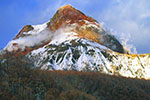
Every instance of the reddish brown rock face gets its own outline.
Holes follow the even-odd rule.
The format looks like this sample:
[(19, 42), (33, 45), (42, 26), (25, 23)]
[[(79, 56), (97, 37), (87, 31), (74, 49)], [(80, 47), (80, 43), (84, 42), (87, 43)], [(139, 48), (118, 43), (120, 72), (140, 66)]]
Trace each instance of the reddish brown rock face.
[[(65, 27), (75, 23), (77, 25), (70, 31), (72, 31), (78, 34), (77, 36), (81, 38), (84, 38), (89, 39), (96, 42), (100, 43), (100, 44), (105, 46), (112, 50), (117, 52), (124, 53), (124, 49), (123, 47), (118, 40), (114, 37), (108, 34), (102, 29), (100, 25), (96, 20), (91, 17), (89, 17), (84, 14), (78, 10), (69, 5), (67, 5), (58, 9), (58, 11), (56, 13), (50, 21), (48, 28), (50, 28), (51, 31), (55, 31), (60, 28), (63, 27)], [(100, 30), (102, 31), (99, 31)]]
[[(75, 23), (80, 27), (81, 26), (86, 25), (85, 21), (84, 20), (88, 21), (89, 22), (90, 22), (98, 27), (100, 27), (96, 20), (91, 17), (89, 17), (84, 14), (78, 10), (69, 5), (65, 5), (67, 6), (64, 6), (58, 9), (56, 13), (47, 25), (48, 29), (49, 27), (51, 31), (55, 31), (61, 27)], [(98, 35), (88, 34), (85, 35), (84, 32), (87, 33), (95, 33), (91, 30), (88, 31), (90, 32), (85, 31), (83, 32), (80, 30), (79, 30), (73, 29), (75, 30), (71, 30), (78, 33), (79, 34), (78, 37), (83, 38), (88, 38), (93, 40), (97, 42), (95, 38), (99, 37)], [(32, 47), (26, 47), (24, 51), (20, 51), (22, 50), (18, 47), (19, 48), (16, 52), (18, 53), (15, 55), (24, 55), (32, 51), (33, 50), (37, 49), (44, 45), (49, 43), (50, 41), (50, 40), (46, 42), (41, 45), (37, 46), (30, 48)], [(23, 32), (27, 32), (30, 31), (34, 29), (31, 25), (27, 25), (23, 27), (22, 30), (18, 33), (14, 39), (18, 39), (20, 37), (24, 37), (24, 36)], [(82, 32), (79, 32), (80, 31)]]
[(58, 9), (58, 10), (52, 19), (51, 18), (50, 24), (50, 26), (49, 24), (51, 30), (54, 31), (58, 29), (59, 28), (64, 25), (64, 26), (67, 25), (71, 24), (76, 23), (79, 25), (81, 25), (85, 24), (85, 22), (81, 20), (86, 20), (93, 23), (94, 24), (98, 26), (99, 26), (93, 18), (89, 17), (88, 17), (84, 14), (78, 10), (69, 5), (67, 5), (65, 6)]
[(28, 32), (34, 29), (31, 25), (25, 25), (21, 30), (16, 36), (14, 39), (16, 39), (20, 37), (21, 37), (25, 36), (21, 33), (25, 32)]

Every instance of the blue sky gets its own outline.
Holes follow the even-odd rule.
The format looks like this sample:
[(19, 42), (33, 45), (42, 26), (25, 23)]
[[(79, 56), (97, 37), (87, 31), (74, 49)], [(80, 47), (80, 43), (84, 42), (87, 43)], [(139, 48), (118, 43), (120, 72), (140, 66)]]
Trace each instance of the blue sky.
[(0, 5), (0, 48), (3, 48), (19, 31), (24, 25), (30, 25), (41, 24), (48, 21), (54, 14), (59, 7), (67, 4), (71, 4), (71, 5), (85, 13), (85, 14), (94, 18), (100, 22), (103, 26), (106, 30), (107, 29), (113, 34), (125, 45), (133, 51), (135, 51), (135, 47), (138, 54), (139, 53), (150, 53), (150, 39), (149, 41), (150, 35), (150, 0), (1, 0)]

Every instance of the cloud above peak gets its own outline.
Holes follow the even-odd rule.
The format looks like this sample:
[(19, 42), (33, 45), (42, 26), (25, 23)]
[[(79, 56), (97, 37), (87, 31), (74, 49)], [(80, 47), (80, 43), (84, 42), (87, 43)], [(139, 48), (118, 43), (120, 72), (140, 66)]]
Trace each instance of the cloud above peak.
[(148, 0), (117, 0), (119, 1), (112, 0), (112, 5), (107, 8), (101, 13), (99, 15), (99, 19), (100, 19), (105, 22), (105, 27), (107, 27), (112, 28), (118, 32), (117, 36), (121, 37), (121, 34), (119, 33), (128, 34), (130, 35), (129, 43), (134, 45), (137, 49), (138, 53), (146, 53), (150, 52), (149, 40), (150, 34), (150, 6), (147, 4), (150, 4), (150, 1)]

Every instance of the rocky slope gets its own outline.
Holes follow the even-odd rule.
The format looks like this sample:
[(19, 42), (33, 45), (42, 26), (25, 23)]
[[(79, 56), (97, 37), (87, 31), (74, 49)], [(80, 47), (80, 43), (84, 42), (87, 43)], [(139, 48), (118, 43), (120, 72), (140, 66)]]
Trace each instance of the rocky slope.
[(150, 54), (144, 54), (138, 55), (127, 54), (126, 50), (123, 47), (115, 37), (105, 31), (97, 21), (92, 18), (87, 16), (78, 10), (68, 5), (65, 6), (60, 8), (56, 13), (52, 19), (48, 22), (41, 25), (28, 25), (23, 27), (23, 28), (12, 41), (11, 40), (3, 50), (10, 52), (15, 56), (25, 56), (29, 58), (33, 62), (35, 66), (42, 69), (55, 70), (67, 70), (88, 71), (100, 71), (98, 72), (114, 75), (119, 75), (127, 77), (140, 78), (150, 79)]

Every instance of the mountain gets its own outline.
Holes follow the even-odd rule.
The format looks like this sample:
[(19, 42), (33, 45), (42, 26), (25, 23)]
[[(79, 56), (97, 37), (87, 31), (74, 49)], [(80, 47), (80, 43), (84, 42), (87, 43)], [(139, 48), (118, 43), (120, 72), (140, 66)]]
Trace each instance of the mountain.
[(130, 54), (125, 50), (123, 46), (114, 36), (110, 34), (105, 30), (102, 27), (96, 20), (91, 17), (87, 16), (80, 11), (76, 9), (69, 5), (67, 5), (58, 9), (58, 10), (51, 20), (41, 25), (28, 25), (24, 26), (20, 32), (16, 36), (13, 40), (9, 42), (7, 46), (4, 48), (3, 52), (4, 56), (6, 51), (12, 54), (12, 56), (26, 56), (33, 63), (35, 67), (48, 70), (67, 70), (88, 71), (99, 71), (97, 72), (113, 75), (119, 75), (127, 77), (138, 78), (150, 79), (150, 54)]

